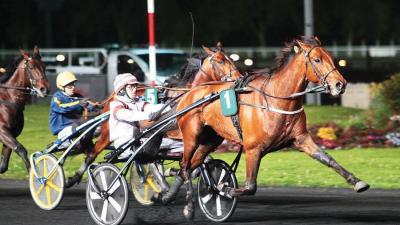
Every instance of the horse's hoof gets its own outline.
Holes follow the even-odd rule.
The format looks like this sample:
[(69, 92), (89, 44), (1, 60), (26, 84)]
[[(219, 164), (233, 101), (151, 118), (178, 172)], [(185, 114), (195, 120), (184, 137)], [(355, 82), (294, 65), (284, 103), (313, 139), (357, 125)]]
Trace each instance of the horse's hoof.
[(65, 183), (64, 187), (66, 188), (70, 188), (71, 187), (75, 184), (79, 183), (80, 180), (79, 177), (73, 176), (74, 177), (69, 177)]
[(0, 174), (6, 173), (5, 172), (9, 169), (5, 167), (4, 167), (0, 167)]
[(367, 188), (368, 190), (370, 186), (366, 183), (362, 181), (358, 181), (354, 186), (354, 190), (359, 193), (367, 190)]
[(188, 220), (193, 220), (194, 216), (194, 206), (192, 206), (186, 205), (183, 210), (184, 217)]
[(152, 195), (151, 200), (151, 201), (159, 203), (162, 203), (162, 194), (157, 192), (156, 192)]

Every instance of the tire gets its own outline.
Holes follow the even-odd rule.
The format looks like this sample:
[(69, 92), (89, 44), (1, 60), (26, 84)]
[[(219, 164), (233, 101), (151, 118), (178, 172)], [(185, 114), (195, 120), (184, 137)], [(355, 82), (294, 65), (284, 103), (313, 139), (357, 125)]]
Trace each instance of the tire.
[(93, 181), (97, 186), (104, 197), (96, 193), (90, 181), (88, 182), (86, 192), (86, 200), (88, 209), (90, 214), (92, 218), (97, 224), (102, 225), (116, 225), (121, 223), (125, 217), (127, 212), (128, 206), (128, 188), (126, 180), (123, 176), (119, 176), (117, 180), (111, 189), (107, 193), (105, 192), (108, 187), (111, 183), (117, 176), (120, 171), (117, 167), (113, 165), (108, 163), (104, 163), (96, 167), (93, 171)]
[[(204, 179), (201, 175), (198, 184), (198, 202), (201, 209), (207, 218), (215, 222), (222, 222), (227, 220), (231, 216), (235, 209), (237, 204), (237, 197), (229, 198), (221, 195), (214, 191), (209, 188)], [(222, 184), (226, 181), (225, 187), (236, 188), (238, 187), (237, 180), (235, 174), (230, 171), (228, 164), (221, 160), (212, 160), (206, 163), (206, 167), (212, 179), (213, 179), (217, 186)], [(224, 181), (222, 180), (226, 173), (230, 173), (229, 174)]]
[[(29, 173), (29, 184), (31, 195), (36, 205), (45, 210), (52, 210), (56, 208), (60, 203), (63, 197), (64, 189), (64, 172), (62, 167), (57, 164), (57, 159), (53, 156), (49, 154), (45, 154), (40, 156), (33, 161), (35, 165), (31, 165), (31, 169)], [(35, 176), (33, 169), (35, 166), (37, 172), (38, 177)], [(48, 177), (49, 173), (54, 169), (52, 174)]]
[[(154, 200), (153, 202), (152, 197), (155, 193), (160, 193), (161, 191), (161, 187), (149, 169), (149, 164), (138, 164), (134, 163), (131, 167), (130, 181), (133, 194), (135, 198), (140, 204), (145, 205), (150, 205), (154, 204)], [(137, 166), (140, 165), (142, 169), (142, 174), (144, 175), (139, 175), (139, 174)], [(144, 181), (142, 181), (143, 178), (148, 178)]]

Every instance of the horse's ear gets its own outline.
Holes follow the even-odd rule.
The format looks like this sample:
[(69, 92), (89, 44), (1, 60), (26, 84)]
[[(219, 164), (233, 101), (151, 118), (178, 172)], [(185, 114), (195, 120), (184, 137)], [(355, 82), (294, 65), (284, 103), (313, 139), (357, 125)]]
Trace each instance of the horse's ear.
[(29, 56), (24, 50), (20, 49), (20, 53), (26, 61), (27, 60), (29, 59)]
[(196, 58), (188, 58), (187, 60), (189, 64), (192, 64), (190, 65), (194, 66), (198, 68), (201, 68), (201, 60)]
[(218, 42), (217, 45), (218, 50), (222, 50), (223, 46), (221, 42)]
[(311, 46), (307, 44), (297, 40), (296, 42), (299, 46), (301, 51), (302, 50), (305, 51), (306, 53), (307, 51), (310, 47)]
[(41, 57), (40, 52), (38, 46), (35, 45), (34, 48), (33, 57), (36, 58), (40, 58)]
[(207, 54), (210, 55), (214, 54), (214, 52), (210, 49), (208, 47), (202, 46), (202, 47)]
[(313, 38), (317, 41), (318, 45), (322, 45), (321, 42), (317, 36), (316, 36)]
[(294, 45), (293, 49), (296, 54), (297, 54), (301, 51), (299, 46), (295, 45)]

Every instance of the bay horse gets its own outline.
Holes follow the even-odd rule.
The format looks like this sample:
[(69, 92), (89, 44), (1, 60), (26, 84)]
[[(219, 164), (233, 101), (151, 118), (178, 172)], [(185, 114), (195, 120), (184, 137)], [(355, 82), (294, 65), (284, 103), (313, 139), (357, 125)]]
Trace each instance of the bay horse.
[[(276, 59), (276, 65), (268, 74), (267, 70), (256, 73), (245, 79), (242, 86), (247, 90), (243, 93), (237, 93), (238, 111), (238, 118), (241, 132), (235, 128), (231, 119), (222, 114), (219, 99), (202, 105), (178, 117), (178, 125), (182, 133), (184, 142), (184, 152), (181, 164), (181, 175), (187, 185), (187, 204), (184, 209), (184, 214), (187, 219), (193, 219), (194, 205), (192, 198), (193, 191), (191, 183), (190, 172), (201, 164), (207, 155), (225, 139), (241, 143), (246, 156), (246, 186), (235, 189), (225, 188), (225, 192), (231, 196), (254, 195), (257, 189), (256, 181), (261, 158), (271, 152), (287, 147), (293, 147), (305, 153), (314, 159), (331, 168), (345, 179), (349, 184), (354, 186), (355, 191), (360, 192), (367, 190), (369, 186), (344, 168), (334, 159), (316, 145), (306, 127), (306, 115), (303, 108), (304, 93), (309, 82), (321, 85), (333, 96), (338, 96), (345, 91), (346, 81), (336, 68), (331, 56), (316, 37), (303, 37), (287, 43)], [(182, 110), (199, 99), (212, 93), (217, 93), (233, 87), (231, 83), (210, 85), (201, 85), (193, 89), (184, 95), (178, 104), (177, 111)]]
[(3, 145), (0, 163), (0, 173), (3, 173), (7, 171), (11, 152), (13, 149), (23, 161), (27, 170), (29, 171), (30, 165), (27, 155), (27, 151), (21, 143), (16, 140), (22, 131), (24, 124), (24, 117), (23, 112), (25, 105), (33, 94), (37, 95), (39, 97), (45, 97), (48, 93), (50, 89), (49, 82), (45, 73), (45, 64), (42, 62), (39, 48), (35, 46), (34, 48), (32, 57), (24, 51), (20, 49), (21, 57), (17, 61), (14, 68), (0, 78), (0, 141)]
[[(230, 81), (235, 80), (242, 76), (234, 64), (224, 52), (222, 48), (222, 45), (219, 41), (215, 50), (207, 47), (202, 47), (206, 54), (206, 56), (200, 56), (196, 58), (189, 58), (185, 64), (177, 74), (169, 79), (166, 89), (170, 88), (173, 90), (169, 90), (168, 96), (173, 97), (179, 94), (186, 91), (190, 88), (205, 82), (214, 81)], [(67, 179), (65, 186), (70, 187), (81, 180), (83, 174), (91, 163), (96, 159), (97, 155), (110, 145), (109, 134), (109, 126), (108, 122), (104, 122), (101, 127), (100, 134), (94, 146), (94, 150), (86, 153), (86, 158), (81, 166), (75, 174)], [(104, 105), (103, 112), (107, 112), (110, 110), (109, 103), (114, 99), (115, 93), (112, 93), (108, 99), (104, 101)], [(179, 130), (172, 130), (168, 132), (169, 137), (178, 139), (182, 137)], [(144, 88), (141, 88), (143, 93)]]

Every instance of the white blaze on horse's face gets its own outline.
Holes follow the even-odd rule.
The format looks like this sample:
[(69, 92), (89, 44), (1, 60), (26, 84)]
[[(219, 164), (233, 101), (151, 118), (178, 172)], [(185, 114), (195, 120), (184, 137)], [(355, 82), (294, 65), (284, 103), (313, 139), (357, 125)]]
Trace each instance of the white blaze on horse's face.
[(320, 46), (313, 46), (302, 43), (299, 43), (304, 53), (306, 61), (307, 67), (307, 79), (312, 82), (317, 83), (326, 87), (329, 91), (332, 96), (337, 96), (344, 93), (347, 81), (344, 78), (336, 68), (331, 55), (327, 51), (327, 50)]

